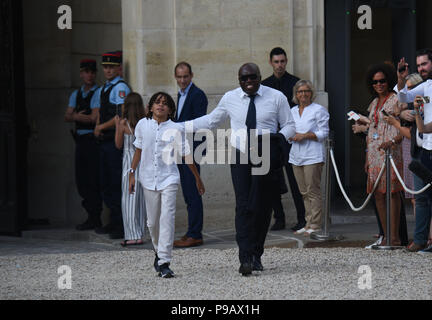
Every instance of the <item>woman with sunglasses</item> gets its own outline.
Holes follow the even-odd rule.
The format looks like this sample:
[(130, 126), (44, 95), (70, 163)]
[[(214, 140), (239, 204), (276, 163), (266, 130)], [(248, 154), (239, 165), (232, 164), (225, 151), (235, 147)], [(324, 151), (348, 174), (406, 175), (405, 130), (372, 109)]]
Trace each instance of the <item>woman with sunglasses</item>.
[[(367, 86), (374, 99), (369, 106), (368, 110), (370, 114), (367, 121), (363, 121), (368, 127), (366, 160), (365, 169), (367, 176), (367, 193), (371, 193), (378, 177), (385, 159), (385, 150), (390, 149), (394, 161), (400, 173), (404, 172), (403, 171), (402, 149), (401, 144), (403, 137), (397, 129), (385, 121), (385, 117), (392, 116), (397, 117), (400, 113), (403, 106), (398, 100), (397, 95), (391, 90), (397, 84), (397, 76), (396, 71), (393, 66), (385, 63), (369, 67), (367, 74)], [(400, 193), (403, 189), (393, 169), (391, 171), (391, 237), (390, 242), (387, 242), (386, 233), (387, 218), (386, 211), (386, 176), (385, 171), (374, 194), (375, 199), (380, 221), (384, 231), (384, 239), (376, 244), (396, 246), (400, 246), (401, 244), (399, 233), (401, 206), (401, 202)]]

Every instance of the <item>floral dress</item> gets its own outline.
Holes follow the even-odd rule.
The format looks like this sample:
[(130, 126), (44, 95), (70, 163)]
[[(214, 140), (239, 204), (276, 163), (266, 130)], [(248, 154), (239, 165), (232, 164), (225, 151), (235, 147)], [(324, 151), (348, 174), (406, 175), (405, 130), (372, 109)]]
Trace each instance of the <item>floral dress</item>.
[[(367, 149), (368, 147), (367, 158), (368, 163), (367, 172), (367, 193), (372, 193), (374, 185), (377, 180), (383, 164), (385, 161), (385, 150), (378, 150), (378, 149), (382, 143), (390, 141), (398, 136), (399, 132), (396, 128), (384, 121), (384, 115), (381, 110), (385, 110), (389, 115), (397, 116), (401, 113), (402, 104), (398, 102), (397, 95), (392, 92), (383, 105), (378, 106), (379, 99), (377, 98), (373, 100), (369, 107), (370, 113), (369, 118), (371, 122), (367, 139)], [(402, 148), (399, 143), (391, 148), (391, 154), (401, 176), (403, 176), (403, 167)], [(402, 191), (403, 189), (393, 169), (391, 171), (391, 192), (393, 193)], [(375, 192), (386, 194), (386, 172), (385, 170)]]

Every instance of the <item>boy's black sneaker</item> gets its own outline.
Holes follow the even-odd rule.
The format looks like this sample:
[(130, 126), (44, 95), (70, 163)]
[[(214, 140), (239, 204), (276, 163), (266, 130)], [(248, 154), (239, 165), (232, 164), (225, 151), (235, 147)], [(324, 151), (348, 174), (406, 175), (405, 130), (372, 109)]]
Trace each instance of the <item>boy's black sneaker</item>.
[(160, 271), (159, 273), (159, 277), (166, 278), (170, 278), (174, 277), (174, 273), (169, 267), (169, 263), (166, 263), (159, 266)]
[(156, 272), (160, 272), (160, 267), (158, 263), (159, 259), (158, 255), (156, 253), (155, 256), (154, 264), (153, 264), (156, 271)]

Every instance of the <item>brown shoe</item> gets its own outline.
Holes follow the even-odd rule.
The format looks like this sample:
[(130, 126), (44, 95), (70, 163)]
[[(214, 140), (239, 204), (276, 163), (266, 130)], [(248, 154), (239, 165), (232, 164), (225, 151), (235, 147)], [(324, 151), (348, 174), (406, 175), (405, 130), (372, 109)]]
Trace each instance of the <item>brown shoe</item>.
[(198, 246), (203, 245), (203, 240), (201, 239), (196, 239), (189, 237), (185, 238), (187, 239), (181, 238), (180, 240), (174, 241), (174, 247), (179, 248), (195, 247)]
[(407, 247), (407, 251), (412, 252), (417, 252), (426, 248), (426, 246), (424, 245), (420, 245), (416, 244), (413, 242)]

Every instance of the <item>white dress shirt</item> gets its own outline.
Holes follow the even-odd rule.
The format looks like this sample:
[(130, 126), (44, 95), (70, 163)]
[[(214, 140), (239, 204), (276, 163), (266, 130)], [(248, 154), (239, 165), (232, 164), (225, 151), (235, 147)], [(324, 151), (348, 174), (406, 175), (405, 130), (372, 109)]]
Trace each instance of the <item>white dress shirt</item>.
[[(408, 90), (407, 86), (399, 91), (397, 84), (394, 89), (398, 94), (398, 98), (400, 102), (405, 103), (409, 103), (414, 102), (416, 96), (421, 96), (426, 97), (426, 96), (432, 99), (432, 80), (428, 80), (424, 82), (411, 90)], [(427, 124), (432, 122), (432, 103), (424, 104), (424, 123)], [(432, 150), (432, 134), (423, 134), (423, 148), (427, 150)]]
[(298, 105), (291, 110), (294, 120), (295, 120), (296, 132), (302, 134), (310, 132), (314, 133), (319, 141), (307, 139), (300, 142), (292, 142), (289, 162), (294, 165), (298, 166), (302, 166), (315, 164), (325, 162), (324, 144), (323, 143), (328, 136), (329, 132), (329, 113), (324, 107), (313, 102), (312, 104), (304, 108), (302, 115), (300, 116)]
[(180, 184), (180, 175), (176, 164), (177, 154), (182, 156), (190, 154), (190, 147), (184, 137), (184, 130), (182, 125), (175, 123), (170, 120), (159, 124), (153, 119), (144, 118), (139, 121), (136, 127), (135, 132), (136, 139), (134, 143), (135, 147), (142, 150), (139, 180), (144, 188), (155, 191), (160, 191), (173, 184)]
[[(233, 147), (245, 152), (247, 127), (245, 123), (249, 107), (250, 99), (246, 93), (240, 88), (236, 89), (228, 92), (224, 95), (216, 108), (209, 114), (191, 121), (186, 122), (186, 130), (193, 128), (194, 132), (201, 129), (213, 129), (218, 127), (224, 123), (229, 116), (232, 130), (230, 141)], [(284, 94), (274, 89), (261, 85), (260, 86), (254, 101), (256, 108), (257, 134), (274, 133), (278, 133), (278, 124), (282, 128), (280, 131), (287, 139), (295, 135), (295, 124), (291, 113), (290, 106)]]

